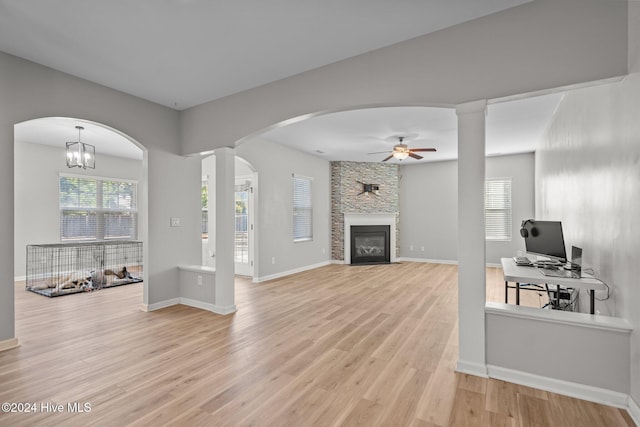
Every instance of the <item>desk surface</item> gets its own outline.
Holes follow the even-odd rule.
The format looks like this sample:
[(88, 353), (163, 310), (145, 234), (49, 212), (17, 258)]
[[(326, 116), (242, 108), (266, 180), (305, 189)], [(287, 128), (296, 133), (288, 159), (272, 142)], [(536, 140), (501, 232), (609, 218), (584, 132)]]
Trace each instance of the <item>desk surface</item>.
[(518, 266), (512, 258), (501, 258), (502, 267), (505, 281), (510, 282), (542, 284), (549, 283), (556, 284), (567, 287), (576, 288), (602, 290), (606, 290), (606, 286), (601, 282), (590, 275), (582, 273), (584, 277), (577, 279), (572, 278), (552, 277), (543, 275), (536, 267), (522, 266)]

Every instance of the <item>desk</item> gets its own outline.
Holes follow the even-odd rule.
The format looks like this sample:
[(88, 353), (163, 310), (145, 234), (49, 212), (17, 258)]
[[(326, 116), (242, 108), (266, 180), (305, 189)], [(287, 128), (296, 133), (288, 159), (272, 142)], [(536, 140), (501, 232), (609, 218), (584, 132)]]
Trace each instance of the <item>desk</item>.
[(594, 315), (595, 295), (595, 290), (606, 290), (606, 286), (601, 282), (590, 275), (582, 273), (584, 277), (578, 279), (570, 278), (544, 276), (536, 267), (522, 266), (518, 266), (512, 258), (501, 258), (501, 261), (505, 283), (505, 303), (508, 303), (508, 282), (516, 282), (516, 305), (519, 305), (519, 301), (520, 283), (545, 284), (550, 283), (576, 289), (584, 289), (588, 290), (590, 298), (590, 313)]

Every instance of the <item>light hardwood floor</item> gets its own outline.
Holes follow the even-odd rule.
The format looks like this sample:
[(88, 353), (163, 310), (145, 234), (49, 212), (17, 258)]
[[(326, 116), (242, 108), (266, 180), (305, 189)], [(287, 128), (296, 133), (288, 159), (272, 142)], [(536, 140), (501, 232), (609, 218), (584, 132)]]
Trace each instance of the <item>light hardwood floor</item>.
[[(487, 284), (486, 293), (487, 301), (491, 301), (504, 303), (505, 299), (504, 278), (502, 268), (490, 267), (486, 269)], [(520, 305), (539, 308), (545, 306), (549, 301), (545, 290), (532, 286), (530, 286), (525, 289), (521, 289), (520, 296)], [(509, 297), (508, 302), (515, 305), (516, 297), (516, 290), (513, 288), (509, 288)], [(514, 282), (509, 284), (513, 286)]]
[[(16, 288), (16, 334), (22, 346), (0, 353), (0, 402), (36, 402), (38, 413), (0, 414), (0, 426), (87, 425), (317, 426), (344, 425), (381, 426), (630, 426), (634, 424), (625, 411), (503, 382), (453, 373), (457, 355), (457, 269), (450, 265), (405, 263), (382, 266), (329, 266), (260, 284), (238, 278), (236, 296), (238, 312), (225, 317), (182, 305), (147, 313), (140, 311), (142, 284), (50, 299)], [(91, 404), (89, 413), (45, 413), (39, 405), (45, 402)], [(488, 269), (490, 284), (504, 290), (501, 277)]]

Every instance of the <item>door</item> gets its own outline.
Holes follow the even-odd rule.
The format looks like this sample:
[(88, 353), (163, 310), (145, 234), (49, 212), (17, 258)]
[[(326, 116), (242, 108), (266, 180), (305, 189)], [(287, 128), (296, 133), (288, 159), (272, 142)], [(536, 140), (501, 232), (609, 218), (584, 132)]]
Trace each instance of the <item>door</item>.
[(253, 190), (251, 177), (236, 177), (235, 190), (235, 240), (234, 247), (235, 273), (239, 275), (248, 276), (253, 276), (253, 219)]

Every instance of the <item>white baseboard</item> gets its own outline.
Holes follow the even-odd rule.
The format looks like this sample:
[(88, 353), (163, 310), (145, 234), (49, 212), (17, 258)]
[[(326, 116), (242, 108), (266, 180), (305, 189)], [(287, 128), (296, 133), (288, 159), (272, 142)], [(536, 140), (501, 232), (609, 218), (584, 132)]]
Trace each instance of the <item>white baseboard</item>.
[(14, 279), (15, 282), (20, 281), (26, 281), (26, 275), (22, 276), (15, 276)]
[(625, 409), (629, 408), (630, 397), (627, 394), (597, 387), (546, 377), (524, 372), (491, 365), (487, 365), (488, 374), (490, 378), (498, 379), (530, 387), (576, 398), (602, 404)]
[(283, 277), (302, 272), (325, 266), (333, 264), (333, 260), (323, 261), (323, 262), (294, 269), (289, 270), (274, 274), (260, 277), (254, 277), (253, 283), (258, 283)]
[(346, 264), (345, 263), (344, 260), (331, 260), (331, 264), (342, 265)]
[(410, 262), (428, 263), (443, 264), (448, 264), (457, 265), (459, 261), (455, 260), (445, 260), (429, 259), (419, 258), (403, 257), (399, 257), (396, 261), (403, 262), (401, 261)]
[(196, 308), (213, 312), (216, 312), (216, 308), (215, 304), (205, 302), (188, 298), (180, 297), (179, 300), (179, 304), (181, 304), (189, 306)]
[(488, 377), (486, 365), (473, 362), (469, 362), (460, 360), (458, 360), (456, 364), (455, 371), (458, 372), (472, 375), (480, 377), (486, 378)]
[(180, 298), (174, 298), (172, 299), (166, 300), (151, 304), (142, 304), (141, 306), (141, 310), (144, 311), (149, 312), (157, 310), (171, 306), (176, 305), (180, 303)]
[(179, 297), (149, 305), (143, 304), (141, 309), (148, 312), (157, 310), (175, 305), (181, 304), (223, 315), (230, 314), (237, 310), (235, 305), (227, 306), (218, 306), (214, 304), (204, 302), (188, 298)]
[(218, 314), (224, 315), (233, 313), (237, 310), (235, 305), (227, 306), (218, 306), (214, 304), (202, 302), (202, 301), (186, 298), (180, 297), (180, 304), (181, 304), (208, 311)]
[[(457, 265), (459, 261), (455, 260), (447, 260), (429, 259), (417, 258), (403, 257), (399, 257), (396, 261), (416, 262), (427, 263), (444, 264)], [(486, 267), (501, 267), (501, 263), (486, 263)]]
[(214, 305), (214, 307), (211, 311), (217, 314), (224, 315), (235, 313), (237, 309), (236, 305), (224, 306), (220, 306)]
[(0, 342), (0, 352), (8, 350), (19, 347), (20, 346), (19, 342), (17, 338), (13, 338), (1, 341)]
[(627, 410), (632, 419), (638, 427), (639, 425), (640, 427), (640, 406), (630, 397), (629, 396), (628, 403), (628, 408)]

